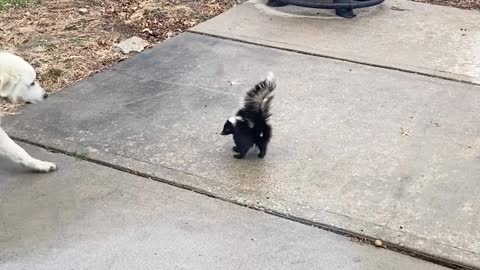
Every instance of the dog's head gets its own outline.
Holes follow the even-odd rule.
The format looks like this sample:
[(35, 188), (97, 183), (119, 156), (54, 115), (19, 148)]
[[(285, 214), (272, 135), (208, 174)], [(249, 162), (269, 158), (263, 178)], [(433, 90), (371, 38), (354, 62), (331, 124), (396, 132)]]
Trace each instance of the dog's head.
[(35, 103), (40, 102), (47, 98), (48, 94), (46, 92), (39, 84), (36, 80), (36, 73), (33, 67), (19, 56), (4, 52), (0, 52), (0, 97), (4, 98), (11, 102), (15, 103), (20, 100), (29, 103)]
[(225, 123), (222, 132), (219, 134), (224, 135), (229, 135), (234, 133), (235, 125), (237, 120), (236, 117), (230, 117)]

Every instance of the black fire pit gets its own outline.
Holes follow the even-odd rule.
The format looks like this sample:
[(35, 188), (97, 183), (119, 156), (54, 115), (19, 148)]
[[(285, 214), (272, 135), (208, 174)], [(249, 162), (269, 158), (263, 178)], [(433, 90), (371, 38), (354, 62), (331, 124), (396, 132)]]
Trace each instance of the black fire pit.
[(369, 7), (381, 4), (385, 0), (268, 0), (267, 5), (271, 7), (276, 7), (288, 5), (293, 5), (312, 8), (331, 9), (335, 9), (336, 15), (341, 17), (348, 18), (352, 18), (356, 16), (352, 9)]

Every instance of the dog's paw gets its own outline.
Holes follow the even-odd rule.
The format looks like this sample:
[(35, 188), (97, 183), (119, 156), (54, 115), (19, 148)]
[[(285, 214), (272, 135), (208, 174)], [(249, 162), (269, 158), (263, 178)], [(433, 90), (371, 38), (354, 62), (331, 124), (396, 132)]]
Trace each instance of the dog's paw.
[(260, 153), (259, 152), (258, 157), (263, 159), (264, 158), (266, 154), (264, 153)]
[(40, 161), (36, 163), (32, 168), (34, 171), (39, 172), (45, 173), (52, 172), (56, 170), (57, 170), (57, 166), (55, 163)]
[(239, 153), (240, 152), (236, 146), (233, 146), (232, 149), (233, 151)]

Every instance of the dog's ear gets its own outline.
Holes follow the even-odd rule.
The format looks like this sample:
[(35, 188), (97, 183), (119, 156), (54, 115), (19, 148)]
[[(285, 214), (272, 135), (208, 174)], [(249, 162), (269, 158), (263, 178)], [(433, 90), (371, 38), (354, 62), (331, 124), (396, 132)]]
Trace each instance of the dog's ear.
[(0, 94), (2, 97), (6, 97), (7, 87), (10, 83), (9, 83), (11, 80), (11, 76), (7, 73), (0, 73)]
[(18, 81), (18, 78), (9, 73), (5, 72), (4, 73), (0, 73), (0, 97), (5, 98), (11, 96), (12, 92), (14, 89), (14, 87)]

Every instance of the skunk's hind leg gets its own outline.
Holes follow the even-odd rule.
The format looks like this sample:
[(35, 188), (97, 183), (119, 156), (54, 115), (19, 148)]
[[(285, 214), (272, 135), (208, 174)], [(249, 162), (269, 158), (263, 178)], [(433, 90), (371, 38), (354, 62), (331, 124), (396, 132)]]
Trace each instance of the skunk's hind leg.
[(260, 152), (258, 155), (259, 158), (264, 158), (267, 152), (267, 146), (272, 136), (272, 130), (271, 126), (267, 124), (264, 128), (260, 137), (258, 138), (256, 143), (260, 151)]
[(258, 155), (259, 158), (264, 158), (267, 152), (267, 145), (268, 143), (263, 141), (259, 141), (257, 145), (259, 149), (260, 153)]

